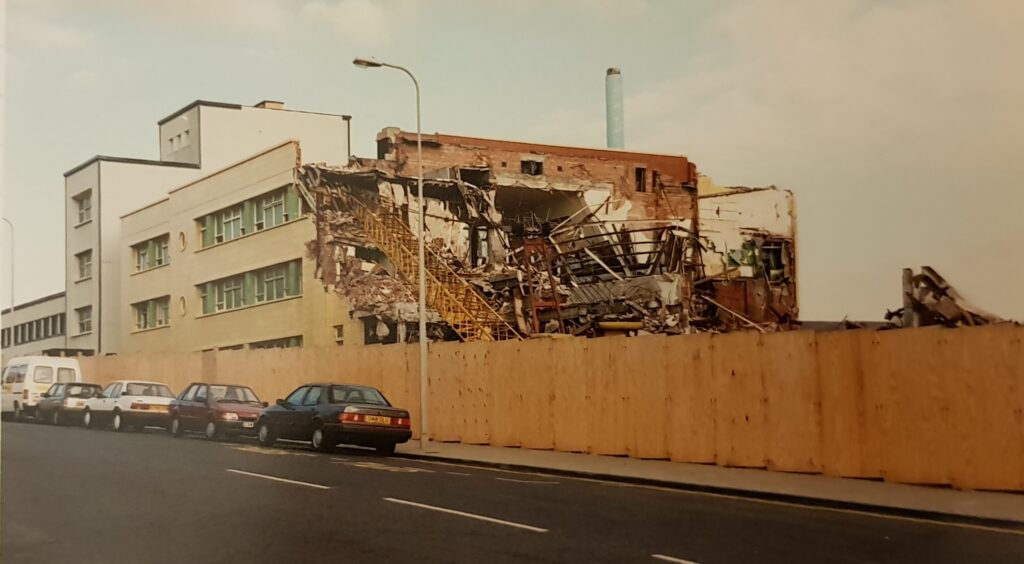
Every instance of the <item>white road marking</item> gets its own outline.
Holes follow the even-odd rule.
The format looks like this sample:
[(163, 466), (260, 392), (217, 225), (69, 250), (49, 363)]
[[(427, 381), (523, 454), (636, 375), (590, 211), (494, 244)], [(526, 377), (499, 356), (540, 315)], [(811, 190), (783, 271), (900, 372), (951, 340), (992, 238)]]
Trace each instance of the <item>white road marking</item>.
[(667, 562), (678, 564), (698, 564), (696, 562), (673, 557), (660, 554), (652, 554), (651, 557), (655, 559)]
[(326, 490), (331, 488), (328, 486), (293, 480), (277, 477), (249, 472), (233, 469), (226, 469), (226, 471), (238, 474), (266, 479), (276, 481), (309, 487)]
[(402, 473), (416, 473), (418, 472), (433, 473), (433, 470), (423, 469), (423, 468), (400, 466), (393, 466), (375, 462), (353, 462), (348, 465), (360, 468), (386, 471)]
[(335, 457), (331, 457), (331, 461), (334, 462), (346, 462), (350, 460), (346, 458)]
[(446, 473), (448, 474), (462, 476), (471, 476), (471, 474), (467, 473), (457, 472), (447, 471)]
[(514, 479), (510, 478), (495, 477), (496, 480), (510, 482), (532, 484), (557, 484), (560, 482), (554, 481), (525, 480)]
[(470, 513), (424, 504), (393, 498), (382, 498), (386, 501), (420, 508), (466, 517), (483, 521), (527, 530), (533, 532), (544, 533), (548, 532), (548, 529), (541, 528), (523, 524)]

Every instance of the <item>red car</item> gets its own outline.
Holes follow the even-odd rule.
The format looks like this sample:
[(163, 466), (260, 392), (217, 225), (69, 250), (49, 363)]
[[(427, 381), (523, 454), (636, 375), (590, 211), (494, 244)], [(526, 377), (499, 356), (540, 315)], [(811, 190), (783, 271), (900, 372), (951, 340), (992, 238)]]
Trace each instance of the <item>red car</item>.
[(255, 435), (255, 424), (263, 407), (267, 406), (267, 402), (261, 402), (252, 389), (246, 386), (226, 384), (212, 384), (197, 382), (189, 385), (170, 405), (170, 422), (167, 428), (172, 435), (179, 437), (186, 431), (202, 431), (208, 439), (231, 438), (241, 435)]

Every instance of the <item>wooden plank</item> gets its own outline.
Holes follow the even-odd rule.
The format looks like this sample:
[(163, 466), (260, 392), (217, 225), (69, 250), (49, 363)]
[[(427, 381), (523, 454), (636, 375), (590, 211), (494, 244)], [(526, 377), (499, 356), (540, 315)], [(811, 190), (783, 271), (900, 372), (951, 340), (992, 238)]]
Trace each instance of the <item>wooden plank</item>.
[(625, 427), (628, 423), (627, 408), (629, 401), (615, 373), (621, 362), (616, 354), (632, 340), (628, 337), (616, 336), (591, 340), (585, 362), (587, 369), (587, 421), (591, 432), (590, 451), (595, 454), (614, 455), (626, 455), (628, 451), (629, 433)]
[(765, 467), (767, 463), (764, 389), (761, 368), (761, 340), (759, 332), (744, 332), (712, 336), (712, 365), (716, 404), (716, 461), (719, 465), (741, 467)]
[(762, 335), (762, 371), (766, 401), (765, 407), (767, 466), (769, 470), (809, 473), (820, 473), (822, 468), (821, 440), (821, 411), (815, 334), (811, 331), (792, 331)]
[(464, 347), (462, 370), (460, 381), (460, 401), (457, 405), (463, 423), (461, 438), (463, 443), (474, 444), (489, 444), (491, 440), (490, 418), (492, 382), (496, 375), (488, 360), (489, 349), (481, 344), (468, 347)]
[(511, 341), (493, 343), (480, 343), (488, 352), (487, 366), (491, 374), (490, 386), (492, 407), (490, 411), (490, 444), (497, 446), (520, 447), (519, 431), (521, 402), (517, 390), (534, 376), (520, 373), (516, 368), (518, 363), (516, 343)]
[[(440, 442), (458, 442), (462, 435), (462, 414), (459, 408), (459, 399), (461, 374), (465, 369), (464, 350), (456, 346), (459, 343), (433, 343), (429, 345), (428, 358), (429, 375), (428, 380), (428, 434), (432, 440)], [(417, 349), (416, 360), (416, 374), (419, 374), (419, 357)]]
[(856, 331), (836, 331), (816, 334), (817, 345), (818, 381), (821, 398), (822, 436), (822, 468), (825, 475), (864, 478), (881, 478), (878, 458), (877, 437), (866, 430), (867, 408), (865, 394), (864, 373), (861, 361), (860, 345), (866, 338), (869, 343), (874, 331), (860, 330)]
[(516, 372), (523, 376), (517, 391), (520, 403), (520, 445), (525, 448), (540, 449), (554, 449), (554, 436), (552, 426), (552, 400), (554, 380), (557, 376), (554, 368), (552, 348), (554, 344), (553, 339), (535, 339), (516, 343), (516, 355), (519, 360)]
[(561, 340), (552, 343), (551, 350), (554, 357), (552, 362), (554, 378), (553, 386), (552, 410), (555, 415), (552, 425), (556, 450), (567, 452), (585, 452), (589, 450), (590, 438), (587, 393), (587, 376), (585, 361), (592, 339), (574, 339), (572, 340)]
[(667, 351), (663, 360), (663, 369), (666, 375), (667, 433), (667, 449), (672, 460), (676, 461), (700, 463), (714, 463), (716, 450), (714, 381), (712, 374), (711, 334), (699, 334), (667, 338)]

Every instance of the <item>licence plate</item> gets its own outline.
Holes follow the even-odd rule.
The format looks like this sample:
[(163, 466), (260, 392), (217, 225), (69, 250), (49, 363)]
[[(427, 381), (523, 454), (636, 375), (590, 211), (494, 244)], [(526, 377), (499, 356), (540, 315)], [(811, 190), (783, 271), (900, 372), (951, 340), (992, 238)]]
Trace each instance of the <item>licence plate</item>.
[(254, 426), (254, 422), (250, 421), (244, 421), (246, 422), (242, 422), (242, 427), (245, 428), (253, 428)]
[(168, 412), (168, 406), (164, 405), (154, 405), (150, 407), (151, 412), (152, 411), (161, 412), (165, 413)]
[(368, 423), (380, 424), (391, 425), (391, 418), (389, 417), (382, 416), (366, 415), (364, 420)]

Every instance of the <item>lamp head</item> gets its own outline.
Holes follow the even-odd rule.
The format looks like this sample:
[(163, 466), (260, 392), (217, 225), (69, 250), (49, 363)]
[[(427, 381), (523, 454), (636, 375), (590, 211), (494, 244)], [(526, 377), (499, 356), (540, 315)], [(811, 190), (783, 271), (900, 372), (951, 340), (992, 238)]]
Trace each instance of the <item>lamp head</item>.
[(378, 68), (383, 66), (383, 63), (372, 58), (356, 57), (358, 58), (353, 59), (353, 64), (358, 67), (366, 69), (367, 68)]

